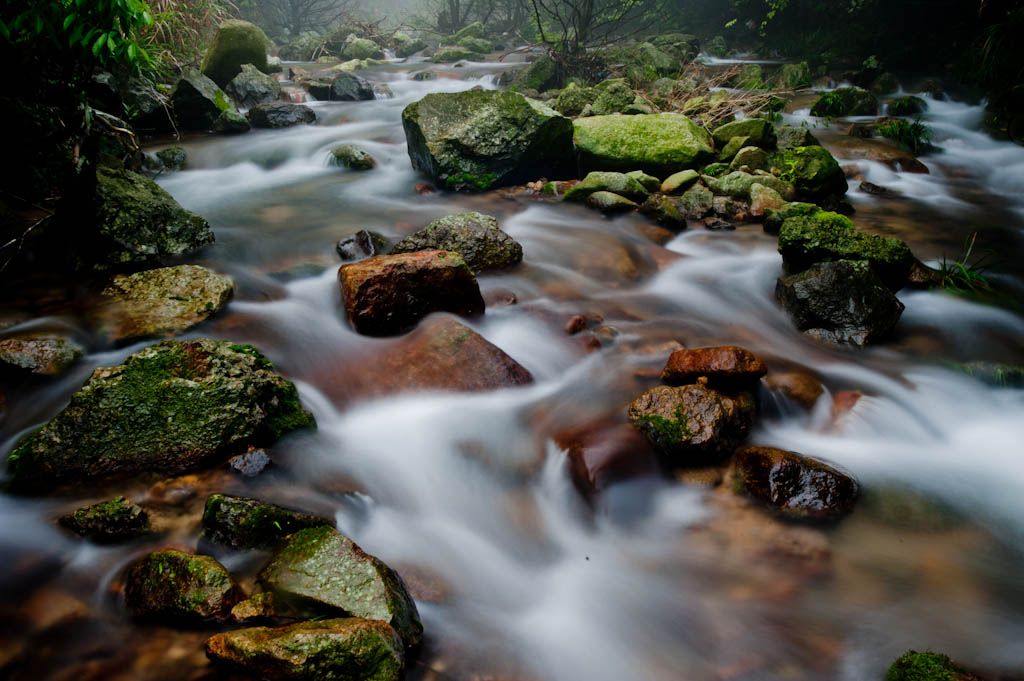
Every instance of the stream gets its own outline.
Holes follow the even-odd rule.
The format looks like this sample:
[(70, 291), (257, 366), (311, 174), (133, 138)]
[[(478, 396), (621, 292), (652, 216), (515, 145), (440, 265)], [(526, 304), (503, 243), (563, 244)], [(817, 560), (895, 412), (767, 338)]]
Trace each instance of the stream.
[[(936, 650), (981, 669), (1024, 671), (1024, 390), (991, 387), (952, 368), (959, 361), (1024, 362), (1024, 316), (931, 291), (902, 291), (906, 311), (891, 341), (861, 351), (828, 349), (800, 336), (772, 296), (782, 266), (775, 239), (754, 223), (726, 232), (691, 228), (658, 245), (645, 218), (631, 215), (608, 219), (593, 211), (499, 191), (480, 195), (418, 194), (401, 127), (401, 110), (429, 93), (496, 87), (499, 74), (512, 65), (476, 63), (457, 68), (408, 61), (374, 67), (362, 76), (389, 85), (395, 96), (368, 102), (311, 102), (318, 124), (235, 136), (185, 138), (189, 168), (157, 179), (185, 207), (209, 219), (218, 241), (194, 262), (235, 277), (236, 297), (223, 313), (185, 335), (253, 343), (292, 381), (319, 424), (317, 432), (289, 437), (270, 450), (275, 465), (251, 480), (223, 471), (78, 489), (49, 499), (0, 496), (3, 613), (2, 662), (23, 655), (16, 679), (214, 679), (201, 649), (210, 632), (132, 623), (115, 593), (123, 569), (132, 559), (163, 546), (195, 547), (202, 502), (213, 490), (242, 494), (336, 517), (338, 529), (403, 574), (417, 598), (427, 640), (406, 674), (408, 679), (520, 681), (880, 680), (891, 661), (909, 648)], [(579, 491), (554, 434), (590, 424), (625, 424), (627, 403), (653, 384), (674, 340), (687, 347), (740, 344), (764, 359), (772, 372), (797, 369), (817, 375), (827, 390), (810, 414), (764, 389), (765, 412), (750, 441), (826, 460), (852, 473), (863, 486), (856, 512), (833, 527), (788, 525), (718, 489), (644, 467), (588, 496)], [(357, 335), (346, 321), (337, 284), (336, 241), (365, 228), (398, 239), (444, 215), (475, 210), (492, 215), (524, 248), (524, 263), (511, 271), (479, 277), (488, 312), (466, 323), (530, 370), (535, 384), (483, 394), (374, 393), (374, 360), (397, 341)], [(1024, 149), (981, 132), (983, 106), (930, 98), (925, 116), (941, 152), (925, 156), (930, 174), (902, 173), (876, 161), (840, 160), (893, 195), (878, 198), (849, 185), (857, 226), (906, 240), (919, 258), (932, 264), (959, 257), (965, 238), (978, 232), (978, 249), (995, 251), (993, 277), (1010, 290), (1024, 291)], [(72, 540), (53, 525), (55, 516), (115, 493), (164, 509), (165, 533), (115, 548)], [(11, 395), (1, 436), (5, 455), (24, 432), (55, 415), (95, 367), (115, 365), (149, 343), (91, 353), (68, 374), (49, 382), (29, 383)], [(361, 174), (327, 166), (329, 150), (341, 143), (358, 143), (378, 161), (377, 169)], [(805, 107), (786, 114), (787, 122), (807, 125), (830, 148), (845, 126), (816, 121)], [(588, 318), (590, 332), (566, 335), (565, 323), (576, 314)], [(76, 328), (74, 317), (59, 312), (35, 324)], [(246, 575), (253, 561), (240, 558), (227, 566)], [(417, 82), (411, 75), (427, 67), (441, 77)]]

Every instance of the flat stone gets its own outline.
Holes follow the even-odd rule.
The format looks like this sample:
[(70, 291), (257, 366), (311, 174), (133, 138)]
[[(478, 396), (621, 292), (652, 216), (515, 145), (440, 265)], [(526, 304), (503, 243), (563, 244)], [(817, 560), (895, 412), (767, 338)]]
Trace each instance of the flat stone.
[(800, 520), (835, 520), (851, 512), (859, 492), (859, 486), (852, 477), (824, 463), (793, 452), (763, 447), (751, 447), (737, 452), (734, 461), (735, 484), (738, 490), (772, 507), (785, 516)]
[(668, 384), (677, 385), (694, 384), (702, 377), (708, 378), (708, 385), (720, 389), (732, 389), (741, 388), (755, 390), (760, 380), (768, 372), (765, 364), (756, 356), (744, 348), (733, 346), (720, 346), (703, 348), (677, 350), (671, 354), (661, 374), (662, 380)]

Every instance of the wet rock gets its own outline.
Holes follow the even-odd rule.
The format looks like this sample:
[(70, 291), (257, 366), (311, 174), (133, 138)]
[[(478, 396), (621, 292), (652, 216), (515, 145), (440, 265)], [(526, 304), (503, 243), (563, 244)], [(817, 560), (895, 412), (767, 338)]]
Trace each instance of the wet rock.
[(398, 574), (378, 559), (367, 554), (347, 537), (328, 526), (301, 530), (290, 536), (260, 573), (258, 579), (264, 590), (297, 607), (323, 611), (340, 611), (347, 615), (385, 622), (393, 627), (407, 647), (420, 642), (423, 630), (416, 607)]
[(851, 512), (859, 492), (859, 486), (853, 478), (826, 464), (793, 452), (763, 447), (752, 447), (736, 452), (733, 472), (736, 489), (774, 508), (787, 517), (800, 520), (828, 521), (837, 519)]
[(712, 211), (714, 202), (714, 194), (708, 189), (702, 185), (696, 185), (684, 192), (680, 198), (679, 207), (681, 213), (686, 217), (690, 219), (697, 220), (703, 218)]
[(812, 85), (812, 75), (807, 61), (794, 64), (784, 64), (775, 75), (775, 82), (779, 88), (790, 90), (797, 90), (808, 88)]
[(216, 33), (202, 61), (201, 72), (221, 86), (225, 86), (237, 75), (243, 71), (243, 65), (249, 64), (262, 73), (268, 72), (267, 57), (268, 39), (259, 27), (249, 22), (240, 20), (227, 20), (219, 25)]
[(779, 150), (793, 149), (799, 147), (820, 146), (819, 142), (807, 127), (799, 126), (781, 125), (776, 128), (777, 146)]
[(390, 243), (382, 234), (367, 230), (360, 230), (353, 235), (339, 240), (336, 246), (337, 254), (345, 261), (354, 261), (385, 253), (389, 249)]
[(775, 190), (763, 184), (752, 184), (750, 191), (750, 212), (753, 217), (761, 217), (766, 215), (768, 211), (777, 211), (782, 209), (787, 205), (782, 196)]
[(625, 116), (596, 116), (576, 119), (573, 123), (575, 144), (579, 153), (581, 166), (587, 171), (602, 170), (627, 172), (636, 169), (658, 176), (667, 176), (684, 169), (698, 167), (714, 157), (710, 136), (684, 115), (672, 113)]
[(263, 471), (271, 463), (271, 459), (264, 449), (251, 448), (248, 452), (235, 456), (228, 460), (228, 465), (231, 469), (244, 477), (250, 478), (254, 477)]
[(221, 113), (214, 122), (212, 128), (214, 132), (221, 134), (237, 134), (246, 132), (251, 129), (251, 125), (248, 119), (239, 112), (232, 110), (226, 110)]
[(63, 373), (78, 361), (85, 353), (85, 349), (71, 338), (49, 333), (29, 333), (0, 339), (0, 363), (21, 370), (44, 376), (56, 376)]
[(313, 123), (316, 119), (316, 113), (308, 106), (287, 102), (276, 102), (268, 104), (263, 104), (251, 108), (248, 113), (248, 118), (252, 126), (256, 128), (269, 128), (273, 129)]
[(571, 120), (544, 105), (513, 92), (472, 90), (459, 93), (431, 94), (403, 110), (403, 123), (413, 167), (427, 174), (447, 189), (481, 191), (492, 188), (526, 183), (538, 177), (570, 176), (573, 156)]
[(522, 246), (500, 229), (495, 218), (475, 212), (444, 217), (402, 240), (391, 249), (392, 254), (408, 253), (426, 250), (444, 250), (459, 253), (474, 272), (507, 269), (522, 261)]
[[(745, 201), (733, 199), (727, 196), (716, 196), (713, 201), (712, 211), (714, 215), (729, 221), (738, 222), (746, 222), (750, 220), (750, 216), (749, 212), (750, 208), (749, 204)], [(735, 229), (734, 225), (725, 229)]]
[(133, 616), (188, 620), (225, 620), (229, 615), (231, 608), (246, 596), (225, 567), (209, 556), (197, 555), (174, 549), (167, 549), (149, 554), (130, 566), (125, 575), (125, 604)]
[(913, 256), (906, 243), (898, 239), (868, 234), (858, 231), (849, 219), (835, 213), (819, 211), (812, 215), (785, 219), (779, 233), (779, 249), (788, 272), (799, 272), (817, 263), (841, 260), (865, 260), (892, 291), (897, 291), (906, 284), (913, 262)]
[(882, 163), (891, 169), (912, 173), (926, 174), (930, 172), (927, 166), (911, 154), (898, 147), (894, 142), (887, 140), (864, 139), (849, 137), (840, 137), (833, 145), (837, 157), (852, 160), (870, 160)]
[(382, 59), (384, 56), (384, 52), (374, 41), (364, 38), (360, 38), (353, 36), (349, 36), (339, 56), (343, 59)]
[(629, 408), (629, 417), (634, 426), (645, 435), (652, 445), (674, 463), (685, 466), (707, 463), (728, 456), (745, 438), (752, 424), (754, 411), (753, 399), (745, 395), (733, 399), (703, 385), (689, 385), (680, 387), (659, 386), (649, 390), (632, 402)]
[(273, 549), (287, 536), (302, 529), (335, 525), (332, 520), (291, 510), (255, 499), (219, 494), (213, 494), (207, 499), (201, 525), (200, 541), (239, 550), (244, 549)]
[(344, 265), (339, 270), (339, 279), (343, 302), (354, 328), (360, 333), (379, 336), (399, 334), (410, 329), (423, 317), (432, 312), (445, 311), (463, 315), (476, 315), (484, 313), (484, 305), (475, 276), (460, 254), (447, 251), (421, 251), (413, 253), (371, 257), (360, 262)]
[(602, 191), (613, 193), (635, 202), (642, 201), (647, 198), (649, 192), (638, 180), (623, 173), (611, 172), (591, 172), (580, 182), (568, 190), (565, 194), (564, 200), (583, 202), (594, 193)]
[(128, 275), (115, 275), (102, 291), (103, 301), (97, 311), (99, 332), (110, 341), (117, 342), (160, 336), (172, 336), (202, 322), (225, 307), (233, 295), (234, 285), (231, 277), (218, 274), (202, 266), (183, 265), (144, 271)]
[(820, 381), (808, 374), (800, 372), (788, 372), (784, 373), (773, 373), (765, 377), (763, 382), (766, 389), (778, 392), (808, 411), (812, 409), (820, 396), (824, 393), (824, 389)]
[(910, 650), (893, 662), (886, 674), (886, 681), (982, 681), (982, 679), (965, 669), (945, 655), (932, 652), (919, 652)]
[(793, 184), (799, 198), (813, 201), (829, 195), (842, 195), (847, 191), (848, 185), (844, 172), (830, 152), (822, 146), (788, 148), (771, 156), (770, 163), (773, 172), (778, 172), (780, 176)]
[(155, 153), (156, 157), (164, 169), (169, 170), (184, 170), (187, 165), (187, 155), (185, 150), (179, 146), (170, 146)]
[(728, 221), (717, 217), (708, 217), (701, 221), (706, 230), (715, 231), (725, 230), (728, 231), (735, 230), (735, 225)]
[(658, 36), (652, 39), (651, 43), (660, 49), (669, 53), (682, 63), (688, 63), (693, 61), (699, 55), (700, 49), (700, 39), (694, 35), (679, 33), (666, 33)]
[(662, 183), (658, 178), (638, 170), (626, 173), (626, 175), (638, 181), (644, 188), (648, 192), (656, 192), (660, 190)]
[(413, 75), (412, 80), (419, 82), (428, 81), (437, 79), (437, 75), (436, 72), (427, 70), (429, 71), (420, 71)]
[(351, 73), (340, 73), (331, 82), (329, 99), (333, 101), (369, 101), (375, 99), (373, 85), (368, 81)]
[[(428, 46), (427, 42), (418, 38), (414, 39), (410, 37), (408, 41), (403, 41), (399, 43), (396, 49), (396, 55), (400, 58), (406, 59), (427, 48)], [(400, 32), (394, 35), (402, 35)]]
[(61, 517), (58, 522), (62, 526), (81, 536), (98, 543), (115, 543), (146, 535), (150, 530), (149, 517), (145, 510), (120, 495), (113, 499), (81, 508), (70, 514)]
[(859, 184), (859, 189), (864, 192), (873, 195), (880, 196), (889, 194), (889, 190), (884, 187), (865, 181), (864, 181)]
[(733, 80), (733, 87), (745, 90), (757, 90), (765, 87), (765, 83), (763, 69), (760, 64), (750, 63), (745, 63), (740, 66), (739, 72)]
[(714, 194), (720, 196), (726, 196), (736, 199), (749, 200), (751, 187), (755, 184), (760, 184), (770, 187), (780, 194), (787, 202), (795, 197), (795, 190), (792, 184), (771, 175), (753, 175), (749, 173), (738, 171), (734, 171), (717, 178), (705, 176), (704, 181)]
[(210, 130), (223, 111), (234, 110), (227, 97), (214, 81), (192, 69), (186, 69), (169, 97), (178, 123), (181, 129), (203, 131)]
[(721, 390), (756, 390), (760, 379), (768, 373), (765, 364), (754, 354), (743, 348), (735, 346), (720, 346), (694, 349), (680, 349), (671, 354), (661, 374), (662, 381), (671, 385), (695, 384), (701, 377), (705, 377), (709, 386)]
[(591, 194), (586, 198), (586, 205), (607, 214), (613, 214), (633, 211), (639, 208), (638, 204), (624, 197), (614, 193), (606, 191), (599, 191)]
[(614, 483), (631, 478), (658, 474), (659, 468), (654, 449), (645, 437), (629, 424), (601, 424), (572, 429), (558, 433), (553, 438), (558, 447), (566, 451), (569, 465), (569, 471), (575, 486), (584, 497), (592, 497)]
[(252, 347), (201, 339), (192, 341), (164, 341), (130, 356), (121, 366), (97, 368), (84, 386), (72, 396), (70, 404), (46, 425), (22, 439), (7, 461), (13, 485), (31, 489), (52, 485), (55, 481), (137, 473), (145, 471), (184, 471), (206, 460), (252, 444), (269, 444), (292, 430), (316, 426), (312, 416), (301, 409), (294, 385), (274, 372), (272, 363)]
[(861, 346), (885, 336), (896, 326), (904, 307), (865, 261), (838, 260), (817, 265), (801, 273), (780, 278), (776, 288), (776, 295), (798, 329), (815, 339), (828, 343), (857, 345)]
[(362, 171), (374, 169), (377, 165), (375, 159), (367, 152), (363, 149), (355, 145), (347, 144), (332, 148), (331, 153), (332, 164), (352, 170)]
[(382, 622), (357, 618), (341, 618), (299, 623), (276, 628), (257, 627), (216, 634), (206, 642), (207, 656), (217, 664), (269, 681), (324, 681), (328, 679), (340, 681), (399, 681), (404, 664), (404, 651), (401, 638), (391, 627)]
[(669, 176), (660, 186), (660, 191), (665, 194), (680, 194), (697, 182), (700, 175), (695, 169), (688, 169)]
[(749, 137), (747, 144), (767, 149), (774, 148), (776, 141), (776, 134), (771, 122), (766, 119), (755, 119), (736, 121), (722, 125), (715, 129), (712, 135), (717, 147), (723, 147), (735, 137)]
[(785, 221), (791, 217), (803, 217), (815, 215), (821, 210), (817, 205), (809, 203), (797, 202), (786, 203), (783, 207), (776, 209), (766, 208), (764, 216), (765, 220), (764, 227), (764, 231), (769, 234), (778, 234)]
[(76, 254), (80, 259), (80, 266), (96, 270), (104, 270), (131, 265), (140, 266), (159, 264), (164, 259), (183, 255), (214, 242), (214, 236), (206, 219), (184, 209), (165, 191), (150, 179), (132, 171), (98, 168), (97, 173), (97, 185), (92, 207), (92, 218), (99, 232)]
[(278, 100), (281, 92), (281, 87), (277, 80), (262, 72), (251, 64), (242, 64), (240, 72), (227, 83), (224, 90), (240, 106), (246, 108)]
[(674, 230), (680, 230), (687, 228), (687, 218), (680, 210), (678, 200), (668, 196), (653, 193), (640, 207), (640, 212), (653, 219), (659, 224)]
[(739, 170), (746, 167), (746, 172), (752, 172), (756, 170), (767, 170), (769, 166), (769, 157), (767, 152), (760, 148), (751, 146), (742, 148), (735, 156), (730, 165), (730, 170)]
[(887, 113), (891, 116), (914, 116), (924, 113), (927, 109), (927, 104), (924, 99), (914, 96), (904, 96), (890, 100), (886, 106)]
[(494, 45), (491, 41), (482, 38), (466, 37), (459, 40), (457, 44), (469, 50), (477, 55), (483, 55), (493, 51)]
[(842, 88), (823, 94), (812, 106), (810, 114), (821, 117), (870, 116), (878, 114), (878, 100), (873, 94), (861, 88), (851, 87), (849, 88)]

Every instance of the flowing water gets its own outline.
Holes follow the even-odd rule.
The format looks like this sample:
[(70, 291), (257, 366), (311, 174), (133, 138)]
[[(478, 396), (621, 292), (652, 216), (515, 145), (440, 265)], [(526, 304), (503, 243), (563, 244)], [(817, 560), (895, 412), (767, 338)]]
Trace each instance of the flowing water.
[[(360, 103), (314, 103), (316, 126), (187, 140), (189, 170), (158, 179), (184, 206), (209, 218), (218, 240), (199, 262), (236, 277), (236, 298), (225, 312), (190, 334), (256, 344), (292, 380), (319, 423), (317, 433), (291, 437), (271, 450), (276, 465), (249, 481), (224, 471), (69, 491), (53, 499), (0, 498), (5, 662), (20, 655), (14, 679), (206, 679), (202, 642), (210, 632), (131, 623), (116, 596), (120, 572), (131, 559), (162, 545), (195, 547), (198, 513), (207, 492), (228, 490), (336, 516), (339, 529), (404, 574), (418, 595), (428, 639), (408, 672), (413, 679), (535, 679), (539, 681), (874, 679), (906, 648), (934, 649), (991, 670), (1024, 670), (1024, 583), (1020, 582), (1024, 520), (1024, 391), (987, 386), (951, 368), (953, 361), (1024, 361), (1024, 317), (930, 291), (900, 293), (907, 310), (892, 342), (859, 352), (824, 349), (798, 335), (772, 297), (781, 266), (774, 239), (752, 224), (728, 232), (686, 231), (657, 246), (641, 217), (604, 218), (595, 212), (498, 192), (480, 196), (417, 193), (400, 123), (402, 108), (428, 93), (496, 87), (500, 64), (437, 69), (442, 77), (422, 82), (410, 78), (423, 64), (393, 64), (367, 74), (389, 84), (395, 97)], [(654, 383), (672, 340), (691, 346), (739, 343), (763, 357), (774, 371), (799, 368), (819, 376), (827, 391), (809, 415), (778, 395), (765, 393), (765, 417), (752, 435), (753, 443), (790, 449), (833, 462), (858, 477), (865, 493), (853, 515), (832, 528), (788, 526), (739, 501), (726, 489), (683, 483), (649, 468), (584, 498), (551, 436), (568, 428), (624, 423), (627, 403)], [(508, 273), (480, 277), (488, 314), (466, 322), (533, 372), (535, 385), (483, 394), (404, 394), (372, 397), (376, 359), (396, 342), (354, 334), (340, 309), (334, 242), (363, 228), (399, 238), (446, 214), (471, 210), (493, 214), (525, 250), (524, 264)], [(980, 231), (979, 242), (999, 249), (1001, 282), (1020, 287), (1024, 229), (1024, 150), (980, 133), (981, 107), (931, 99), (928, 117), (943, 153), (927, 157), (928, 176), (897, 172), (877, 162), (843, 161), (898, 196), (880, 199), (851, 188), (859, 225), (905, 238), (924, 260), (956, 255), (965, 235)], [(96, 547), (64, 537), (51, 523), (57, 514), (120, 492), (161, 512), (165, 534), (124, 547)], [(21, 433), (57, 413), (94, 367), (118, 363), (144, 345), (95, 352), (55, 383), (28, 383), (12, 393), (4, 434), (6, 452)], [(362, 145), (379, 161), (376, 171), (360, 174), (327, 167), (328, 149), (346, 141)], [(602, 348), (564, 332), (567, 319), (586, 315)], [(75, 316), (59, 312), (37, 324), (76, 326)], [(827, 145), (839, 135), (837, 126), (815, 130)], [(252, 561), (237, 560), (228, 566), (251, 576)], [(798, 110), (790, 122), (814, 121)]]

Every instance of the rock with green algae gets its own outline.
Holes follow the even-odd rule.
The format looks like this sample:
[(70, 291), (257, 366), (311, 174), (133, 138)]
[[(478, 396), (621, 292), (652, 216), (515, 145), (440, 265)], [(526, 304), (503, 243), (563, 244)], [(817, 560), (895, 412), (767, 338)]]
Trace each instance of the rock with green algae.
[(206, 642), (206, 654), (214, 663), (269, 681), (399, 681), (404, 665), (404, 651), (402, 639), (394, 629), (383, 622), (359, 618), (338, 618), (304, 622), (278, 627), (254, 627), (216, 634)]
[(184, 170), (187, 165), (187, 154), (184, 148), (177, 146), (171, 146), (156, 152), (155, 156), (164, 170)]
[(687, 218), (696, 220), (705, 217), (713, 210), (714, 202), (714, 195), (709, 189), (702, 185), (696, 184), (682, 194), (679, 203), (679, 207), (682, 214)]
[(218, 274), (204, 267), (190, 264), (142, 271), (127, 275), (115, 275), (102, 290), (100, 303), (96, 310), (96, 328), (101, 335), (113, 343), (159, 336), (172, 336), (202, 322), (225, 307), (233, 296), (234, 282), (230, 276)]
[(242, 64), (240, 72), (227, 83), (224, 90), (241, 107), (248, 108), (256, 105), (275, 101), (280, 97), (281, 87), (277, 80), (259, 70), (251, 64)]
[(753, 184), (750, 190), (750, 212), (752, 216), (759, 217), (763, 217), (768, 211), (775, 210), (781, 210), (786, 206), (786, 202), (778, 192), (768, 186), (761, 184)]
[(487, 38), (487, 30), (485, 25), (481, 21), (476, 21), (464, 27), (454, 34), (451, 39), (454, 44), (466, 38), (483, 39)]
[(719, 152), (717, 156), (718, 160), (724, 164), (728, 165), (741, 149), (746, 148), (750, 145), (750, 136), (743, 135), (732, 137)]
[(812, 134), (808, 128), (802, 126), (782, 125), (775, 128), (777, 140), (776, 145), (779, 150), (792, 149), (798, 147), (820, 146), (819, 142), (816, 137)]
[(565, 193), (564, 200), (569, 201), (584, 202), (591, 195), (600, 191), (612, 192), (633, 201), (642, 201), (648, 196), (649, 192), (638, 180), (624, 173), (610, 172), (590, 172), (584, 179)]
[(201, 523), (200, 541), (233, 549), (274, 549), (287, 536), (300, 530), (315, 527), (334, 527), (333, 520), (288, 509), (256, 499), (233, 496), (216, 493), (208, 497)]
[(672, 55), (649, 42), (644, 42), (629, 49), (630, 58), (626, 67), (632, 66), (634, 72), (643, 77), (656, 76), (667, 76), (677, 74), (681, 69), (680, 61)]
[(773, 172), (777, 172), (780, 177), (793, 184), (800, 198), (813, 201), (832, 195), (841, 195), (846, 193), (848, 186), (844, 171), (829, 151), (823, 147), (815, 145), (781, 150), (770, 157), (769, 164)]
[(334, 148), (330, 150), (332, 164), (338, 166), (351, 170), (362, 171), (375, 169), (376, 165), (376, 161), (370, 154), (360, 147), (352, 144), (346, 144)]
[(555, 101), (552, 105), (554, 109), (567, 116), (579, 116), (588, 105), (592, 105), (599, 93), (593, 88), (580, 86), (573, 81), (560, 91)]
[(153, 471), (180, 472), (193, 468), (206, 460), (242, 451), (249, 445), (267, 445), (293, 430), (316, 426), (313, 417), (301, 408), (295, 386), (275, 372), (272, 363), (251, 346), (200, 339), (191, 341), (163, 341), (132, 355), (120, 366), (97, 368), (83, 387), (73, 395), (68, 406), (43, 427), (23, 438), (8, 459), (8, 472), (14, 487), (36, 491), (67, 479), (84, 479)]
[(774, 81), (779, 88), (790, 90), (796, 90), (808, 88), (812, 85), (812, 77), (810, 68), (807, 61), (791, 64), (784, 64), (775, 75)]
[(259, 574), (258, 580), (264, 590), (274, 593), (275, 597), (297, 608), (320, 612), (340, 611), (346, 615), (385, 622), (395, 629), (406, 646), (413, 646), (421, 640), (423, 629), (415, 604), (398, 574), (377, 558), (367, 554), (349, 538), (330, 527), (320, 527), (301, 530), (291, 535)]
[(750, 171), (761, 170), (767, 170), (769, 166), (769, 156), (767, 151), (755, 146), (749, 146), (741, 149), (734, 157), (730, 165), (730, 170), (739, 170), (745, 167)]
[(700, 175), (695, 169), (688, 169), (669, 176), (661, 185), (659, 189), (662, 193), (669, 194), (675, 194), (683, 192), (699, 180)]
[(755, 184), (761, 184), (776, 190), (785, 200), (792, 200), (795, 196), (795, 190), (792, 184), (772, 175), (755, 175), (740, 171), (734, 171), (717, 178), (704, 176), (703, 181), (716, 196), (726, 196), (736, 199), (749, 200), (751, 187)]
[(778, 234), (786, 219), (793, 217), (801, 217), (814, 215), (821, 210), (817, 205), (809, 203), (799, 202), (791, 202), (778, 209), (766, 209), (764, 215), (765, 219), (764, 226), (764, 231), (769, 234)]
[(981, 678), (963, 668), (945, 655), (931, 652), (921, 652), (911, 650), (895, 660), (886, 673), (885, 681), (982, 681)]
[(472, 90), (464, 92), (430, 94), (403, 110), (403, 123), (413, 167), (429, 176), (447, 190), (483, 191), (491, 188), (526, 183), (539, 177), (568, 176), (573, 170), (572, 121), (545, 105), (513, 92)]
[(518, 91), (531, 90), (542, 92), (558, 86), (558, 67), (555, 61), (549, 56), (545, 55), (535, 60), (525, 69), (516, 74), (511, 83), (511, 88)]
[(213, 80), (192, 69), (186, 69), (170, 95), (170, 101), (173, 107), (176, 120), (183, 130), (209, 131), (223, 112), (235, 110), (227, 96)]
[(614, 115), (579, 118), (574, 121), (574, 140), (579, 153), (581, 166), (587, 171), (602, 170), (627, 172), (638, 169), (656, 176), (667, 176), (684, 169), (698, 167), (713, 158), (711, 139), (707, 133), (685, 116), (673, 113), (630, 115)]
[(226, 86), (234, 77), (242, 71), (242, 65), (250, 64), (263, 73), (267, 73), (267, 50), (269, 42), (266, 36), (258, 26), (247, 21), (232, 19), (221, 23), (203, 59), (201, 67), (201, 72), (222, 87)]
[(458, 46), (463, 47), (478, 55), (486, 54), (492, 51), (494, 46), (490, 40), (479, 38), (468, 37), (460, 39), (457, 43)]
[(639, 170), (635, 170), (625, 174), (636, 180), (649, 192), (656, 192), (660, 190), (662, 182), (656, 177)]
[(404, 41), (396, 46), (395, 54), (400, 58), (407, 58), (427, 48), (429, 44), (424, 40), (419, 38), (413, 39), (410, 37), (408, 41)]
[(639, 205), (635, 202), (629, 199), (609, 191), (597, 191), (586, 197), (586, 205), (607, 214), (611, 214), (629, 212), (638, 209)]
[(748, 137), (746, 144), (768, 149), (774, 148), (776, 141), (776, 135), (771, 122), (766, 119), (753, 118), (727, 123), (716, 128), (712, 134), (716, 146), (722, 147), (735, 137)]
[(927, 108), (927, 104), (923, 98), (912, 96), (904, 96), (892, 99), (886, 105), (887, 113), (891, 116), (913, 116), (923, 113)]
[(246, 132), (251, 129), (251, 125), (246, 117), (237, 111), (233, 110), (227, 110), (222, 112), (214, 122), (212, 128), (214, 132), (222, 134), (236, 134)]
[(687, 225), (686, 216), (680, 211), (679, 200), (673, 197), (660, 194), (651, 194), (640, 207), (641, 213), (649, 217), (662, 226), (675, 230), (685, 229)]
[(233, 606), (245, 598), (245, 594), (225, 567), (211, 557), (173, 549), (168, 549), (150, 553), (130, 566), (125, 575), (124, 598), (129, 612), (134, 616), (194, 621), (227, 619)]
[(457, 46), (441, 46), (429, 60), (434, 63), (454, 63), (460, 61), (474, 59), (477, 55), (473, 52), (465, 48)]
[(765, 87), (765, 81), (763, 69), (759, 64), (748, 63), (742, 65), (739, 72), (733, 81), (736, 88), (747, 90), (754, 90)]
[(851, 220), (841, 215), (820, 210), (811, 215), (792, 217), (785, 220), (780, 230), (778, 249), (782, 255), (785, 268), (790, 272), (800, 272), (818, 263), (845, 260), (866, 261), (887, 286), (895, 292), (905, 285), (914, 261), (913, 255), (906, 243), (899, 239), (868, 234), (858, 231)]
[(611, 79), (603, 81), (593, 88), (595, 96), (590, 109), (587, 116), (601, 116), (627, 112), (637, 101), (637, 94), (629, 85), (627, 79), (622, 78), (618, 79)]
[(384, 57), (384, 53), (378, 44), (371, 40), (366, 38), (350, 37), (344, 45), (339, 56), (343, 59), (349, 60), (354, 59), (380, 59)]
[(472, 270), (478, 272), (507, 269), (521, 263), (523, 255), (522, 246), (500, 228), (496, 218), (475, 212), (448, 216), (433, 222), (428, 226), (401, 240), (389, 252), (395, 254), (429, 250), (439, 250), (455, 252), (461, 255)]
[(243, 601), (238, 602), (231, 610), (231, 619), (236, 622), (250, 622), (254, 620), (263, 620), (277, 617), (278, 609), (272, 593), (260, 592)]
[(163, 260), (184, 255), (214, 242), (214, 235), (205, 219), (184, 209), (164, 190), (149, 178), (131, 171), (99, 168), (97, 172), (97, 186), (92, 208), (97, 233), (77, 255), (82, 267), (99, 271), (130, 266), (160, 265)]
[(691, 62), (696, 59), (700, 52), (700, 39), (692, 34), (672, 33), (668, 33), (657, 36), (650, 41), (653, 45), (666, 52), (672, 55), (681, 62), (685, 64)]
[(129, 540), (149, 533), (150, 529), (149, 517), (145, 510), (120, 495), (115, 498), (78, 509), (72, 513), (62, 516), (58, 521), (60, 525), (85, 538), (98, 543), (114, 543)]
[(811, 106), (811, 115), (821, 117), (866, 116), (878, 115), (878, 100), (871, 92), (857, 87), (848, 88), (842, 88), (822, 94), (816, 102)]

